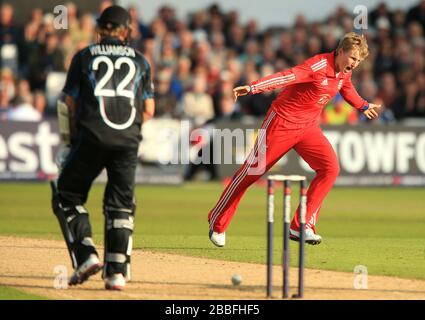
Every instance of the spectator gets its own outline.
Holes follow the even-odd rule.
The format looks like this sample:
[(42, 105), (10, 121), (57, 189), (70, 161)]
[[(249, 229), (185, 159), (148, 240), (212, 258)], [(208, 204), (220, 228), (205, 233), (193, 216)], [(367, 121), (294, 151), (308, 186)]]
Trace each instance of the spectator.
[(95, 24), (92, 15), (88, 13), (84, 13), (81, 17), (80, 20), (80, 25), (79, 32), (75, 35), (73, 40), (77, 43), (83, 43), (79, 45), (81, 46), (85, 46), (85, 45), (90, 43), (94, 40), (95, 28)]
[(216, 58), (217, 59), (211, 59), (208, 64), (207, 69), (208, 67), (207, 80), (207, 93), (211, 95), (213, 95), (216, 91), (219, 85), (221, 75), (222, 65), (220, 60)]
[(406, 18), (406, 14), (403, 10), (399, 9), (394, 12), (393, 17), (392, 36), (395, 37), (399, 35), (404, 35), (405, 33)]
[(205, 41), (207, 40), (208, 36), (207, 31), (206, 33), (207, 27), (207, 15), (205, 11), (199, 11), (194, 14), (189, 23), (189, 28), (191, 31), (196, 42)]
[(290, 33), (288, 32), (283, 32), (280, 36), (280, 42), (279, 47), (277, 51), (277, 58), (281, 58), (287, 62), (287, 63), (292, 65), (293, 63), (293, 59), (294, 55), (292, 43), (292, 37)]
[(388, 23), (392, 23), (392, 15), (389, 10), (387, 5), (385, 2), (381, 2), (377, 7), (376, 9), (372, 10), (369, 16), (369, 21), (371, 25), (376, 27), (378, 20), (383, 18), (384, 19), (388, 21)]
[[(35, 8), (31, 11), (31, 15), (30, 20), (28, 24), (33, 24), (37, 26), (38, 27), (40, 27), (43, 21), (43, 15), (44, 17), (43, 10), (40, 8)], [(70, 20), (69, 14), (70, 16), (69, 9), (68, 11), (68, 27), (69, 25), (69, 18)]]
[(215, 61), (217, 61), (220, 65), (220, 69), (223, 69), (226, 59), (227, 51), (225, 45), (225, 38), (223, 34), (218, 32), (213, 32), (210, 37), (211, 49), (210, 54), (210, 58)]
[(11, 4), (7, 3), (3, 3), (0, 7), (0, 47), (5, 44), (14, 44), (16, 45), (20, 43), (21, 39), (21, 29), (13, 22), (14, 9)]
[(364, 99), (368, 101), (372, 101), (376, 99), (378, 90), (376, 85), (372, 78), (371, 79), (371, 74), (367, 73), (366, 72), (362, 78), (359, 92)]
[(40, 43), (44, 43), (46, 34), (56, 33), (56, 29), (54, 25), (55, 15), (54, 17), (53, 13), (47, 12), (43, 17), (43, 21), (39, 31), (39, 41)]
[(32, 89), (37, 89), (44, 90), (48, 74), (53, 71), (64, 71), (65, 62), (63, 53), (59, 47), (59, 39), (57, 34), (53, 33), (48, 33), (45, 37), (45, 43), (40, 45), (35, 50), (34, 54), (29, 60), (28, 73), (28, 77), (31, 84)]
[(301, 54), (305, 54), (307, 49), (307, 33), (305, 28), (297, 28), (294, 30), (293, 37), (293, 42), (292, 44), (295, 55), (297, 56), (297, 53)]
[(160, 64), (161, 50), (162, 46), (162, 42), (164, 38), (167, 31), (166, 25), (164, 23), (161, 19), (157, 18), (155, 18), (152, 23), (151, 26), (151, 32), (153, 36), (154, 42), (152, 46), (153, 51), (151, 52), (153, 56), (155, 65), (156, 64)]
[(192, 48), (194, 44), (194, 40), (193, 35), (189, 30), (185, 29), (182, 29), (178, 34), (178, 53), (180, 57), (184, 56), (187, 57), (191, 57), (192, 52)]
[(102, 12), (107, 8), (113, 5), (114, 5), (113, 1), (109, 0), (102, 0), (99, 5), (98, 8), (97, 16), (96, 18), (101, 15)]
[(7, 114), (7, 120), (12, 121), (27, 121), (36, 122), (42, 120), (42, 115), (34, 108), (33, 103), (33, 95), (29, 94), (25, 96), (19, 96), (16, 101), (16, 106), (9, 110)]
[(423, 73), (419, 78), (419, 82), (412, 81), (407, 84), (406, 85), (402, 95), (397, 99), (395, 104), (394, 113), (395, 117), (399, 120), (409, 117), (418, 117), (425, 118), (425, 76)]
[(71, 38), (71, 42), (72, 48), (71, 46), (72, 55), (75, 53), (77, 45), (75, 39), (77, 38), (80, 31), (80, 22), (78, 17), (78, 13), (77, 6), (72, 2), (67, 2), (65, 6), (67, 7), (68, 25), (68, 31), (67, 35)]
[(276, 52), (272, 47), (264, 45), (261, 52), (262, 56), (263, 64), (267, 65), (268, 64), (272, 65), (276, 63), (280, 59), (277, 59), (276, 54)]
[(388, 108), (393, 109), (395, 100), (398, 96), (398, 92), (395, 78), (393, 74), (388, 72), (386, 72), (380, 77), (379, 86), (379, 90), (377, 96), (379, 98), (382, 100), (384, 105)]
[(209, 62), (211, 49), (209, 42), (205, 41), (198, 41), (195, 46), (194, 50), (193, 61), (195, 67), (198, 66), (207, 66)]
[(310, 37), (308, 41), (307, 42), (307, 54), (311, 56), (315, 55), (321, 52), (321, 49), (322, 45), (320, 39), (317, 37)]
[[(262, 66), (271, 66), (276, 70), (286, 69), (301, 62), (307, 57), (321, 51), (329, 52), (335, 49), (340, 35), (353, 27), (353, 20), (346, 8), (339, 6), (322, 21), (308, 21), (304, 15), (297, 16), (292, 28), (271, 28), (261, 31), (256, 20), (252, 19), (245, 24), (241, 24), (236, 10), (226, 12), (215, 4), (190, 15), (187, 20), (177, 20), (175, 8), (166, 5), (161, 7), (151, 21), (142, 23), (136, 6), (129, 6), (133, 29), (131, 45), (142, 50), (151, 65), (153, 73), (158, 68), (171, 74), (171, 92), (180, 102), (184, 92), (190, 91), (195, 77), (207, 77), (207, 94), (213, 95), (215, 115), (220, 115), (220, 102), (224, 94), (221, 77), (226, 73), (227, 81), (236, 86), (259, 72)], [(392, 10), (383, 1), (370, 12), (369, 24), (374, 27), (361, 31), (368, 39), (371, 57), (361, 65), (361, 69), (352, 81), (367, 89), (363, 82), (376, 81), (379, 85), (379, 95), (388, 109), (393, 110), (397, 119), (408, 117), (421, 117), (422, 86), (421, 81), (425, 66), (425, 40), (424, 35), (425, 0), (421, 0), (409, 10), (398, 9)], [(27, 79), (34, 94), (34, 90), (45, 90), (46, 77), (50, 71), (63, 71), (69, 68), (70, 60), (74, 53), (89, 42), (93, 35), (94, 20), (99, 13), (81, 13), (73, 2), (66, 2), (68, 17), (68, 29), (59, 32), (53, 26), (54, 16), (49, 12), (44, 14), (41, 8), (34, 7), (26, 23), (19, 26), (14, 20), (15, 9), (11, 3), (0, 4), (0, 43), (17, 44), (18, 60), (2, 59), (2, 66), (9, 66), (13, 73), (12, 78)], [(265, 111), (261, 107), (261, 100), (272, 99), (272, 96), (258, 95), (247, 103), (240, 99), (242, 115), (262, 116)], [(13, 85), (2, 84), (2, 108), (8, 107), (17, 94)], [(114, 4), (109, 0), (101, 0), (99, 6), (99, 11)]]
[(166, 5), (164, 5), (160, 7), (158, 14), (159, 18), (164, 22), (168, 30), (173, 32), (177, 31), (177, 20), (175, 16), (175, 11), (173, 7)]
[(341, 25), (342, 25), (343, 33), (347, 33), (353, 31), (353, 23), (352, 18), (351, 18), (347, 16), (343, 18)]
[(170, 88), (171, 82), (171, 74), (166, 70), (160, 70), (157, 74), (155, 81), (155, 91), (154, 96), (156, 108), (154, 116), (158, 118), (161, 117), (168, 117), (170, 118), (175, 115), (176, 111), (177, 99), (176, 95), (172, 93)]
[(179, 83), (183, 91), (187, 91), (192, 87), (193, 81), (193, 76), (191, 71), (191, 67), (192, 65), (191, 61), (188, 57), (184, 56), (183, 56), (178, 59), (177, 64), (176, 79)]
[[(341, 26), (338, 23), (335, 17), (334, 16), (330, 16), (322, 26), (322, 34), (326, 34), (330, 33), (332, 38), (339, 39), (343, 34), (343, 30)], [(332, 48), (333, 49), (337, 48), (336, 47)]]
[(410, 40), (410, 43), (414, 46), (419, 46), (423, 47), (425, 43), (424, 42), (424, 37), (423, 32), (424, 30), (419, 22), (414, 21), (408, 24), (408, 36)]
[(252, 39), (253, 40), (258, 42), (261, 38), (261, 36), (258, 30), (258, 24), (256, 20), (252, 19), (250, 21), (249, 19), (247, 26), (246, 25), (245, 39), (248, 40)]
[(228, 59), (227, 63), (226, 64), (225, 69), (229, 71), (230, 72), (231, 80), (232, 82), (236, 84), (240, 82), (242, 75), (242, 67), (240, 63), (237, 59)]
[(174, 34), (167, 32), (163, 38), (161, 51), (160, 58), (158, 62), (159, 65), (163, 67), (168, 67), (175, 68), (177, 61), (178, 58), (177, 53), (174, 47)]
[(243, 53), (245, 45), (244, 41), (245, 37), (245, 32), (243, 27), (237, 24), (231, 26), (228, 32), (226, 46), (234, 50), (239, 55)]
[(260, 53), (260, 50), (259, 45), (257, 41), (251, 39), (251, 40), (246, 41), (244, 53), (239, 56), (239, 59), (243, 65), (246, 61), (250, 61), (253, 62), (256, 66), (260, 66), (262, 62), (262, 57)]
[(211, 96), (206, 93), (207, 87), (207, 81), (205, 77), (198, 76), (194, 78), (193, 90), (188, 92), (184, 94), (183, 99), (181, 105), (181, 113), (182, 117), (194, 121), (195, 125), (199, 126), (203, 124), (214, 117), (214, 111), (213, 104)]
[(224, 30), (224, 23), (223, 18), (221, 15), (217, 14), (210, 14), (210, 17), (209, 22), (206, 26), (207, 34), (208, 32), (208, 37), (211, 39), (212, 34), (215, 33), (223, 34)]
[[(36, 90), (33, 95), (34, 99), (34, 103), (33, 103), (35, 110), (37, 110), (40, 115), (44, 116), (47, 104), (46, 98), (44, 92), (40, 90)], [(56, 113), (55, 111), (55, 115), (56, 117)]]
[(358, 119), (357, 112), (354, 108), (345, 101), (340, 94), (337, 94), (331, 102), (326, 105), (322, 113), (322, 118), (321, 120), (323, 124), (330, 125), (339, 125), (348, 124), (352, 125), (357, 123)]
[(136, 40), (142, 40), (142, 41), (150, 36), (150, 34), (149, 27), (145, 24), (143, 23), (136, 6), (132, 5), (131, 4), (128, 9), (132, 22), (132, 37), (133, 37), (133, 33), (138, 36), (133, 38), (135, 39)]
[(19, 69), (22, 75), (29, 78), (29, 67), (31, 59), (36, 55), (39, 47), (37, 40), (37, 36), (40, 26), (36, 23), (30, 23), (25, 26), (24, 33), (24, 37), (19, 49), (19, 61), (20, 65)]
[(1, 83), (0, 84), (0, 121), (4, 121), (7, 120), (7, 112), (8, 114), (10, 107), (11, 109), (11, 100), (8, 94), (5, 86)]
[(381, 43), (382, 44), (384, 42), (389, 41), (391, 34), (391, 24), (389, 20), (385, 17), (380, 17), (376, 22), (376, 34), (375, 38), (377, 43)]
[(215, 122), (220, 121), (220, 122), (225, 121), (236, 121), (241, 119), (242, 115), (240, 111), (239, 112), (240, 107), (239, 103), (234, 102), (233, 96), (232, 96), (231, 92), (226, 92), (226, 94), (222, 95), (219, 102), (219, 107), (220, 111), (219, 116), (215, 117), (214, 120)]
[(375, 75), (379, 77), (382, 74), (386, 72), (395, 72), (395, 62), (393, 58), (393, 46), (392, 41), (388, 39), (388, 40), (381, 43), (379, 47), (378, 52), (375, 59), (375, 70), (374, 68)]
[(0, 79), (0, 85), (5, 95), (6, 93), (7, 98), (10, 102), (12, 100), (16, 93), (15, 79), (12, 70), (8, 68), (3, 68), (2, 70), (1, 68)]
[[(344, 6), (340, 5), (338, 6), (337, 7), (334, 16), (338, 24), (343, 25), (344, 21), (346, 18), (350, 18), (350, 16), (347, 10)], [(352, 31), (351, 29), (350, 31)]]
[(420, 74), (425, 71), (425, 57), (423, 48), (425, 48), (425, 46), (423, 47), (419, 47), (419, 46), (414, 48), (412, 56), (411, 70), (415, 79)]
[(327, 32), (326, 34), (325, 32), (322, 50), (328, 52), (332, 51), (333, 50), (337, 47), (337, 39), (333, 33), (331, 32)]
[(25, 79), (19, 79), (16, 86), (17, 91), (16, 96), (19, 97), (31, 95), (31, 90), (29, 82)]
[(421, 1), (417, 5), (413, 7), (408, 11), (406, 21), (407, 19), (407, 23), (414, 21), (418, 22), (422, 25), (422, 29), (425, 30), (425, 0), (419, 0)]
[(225, 95), (232, 91), (234, 84), (232, 80), (232, 78), (229, 71), (227, 70), (226, 70), (221, 72), (219, 81), (218, 82), (217, 87), (213, 94), (212, 95), (214, 110), (214, 119), (221, 117), (221, 101), (224, 95)]

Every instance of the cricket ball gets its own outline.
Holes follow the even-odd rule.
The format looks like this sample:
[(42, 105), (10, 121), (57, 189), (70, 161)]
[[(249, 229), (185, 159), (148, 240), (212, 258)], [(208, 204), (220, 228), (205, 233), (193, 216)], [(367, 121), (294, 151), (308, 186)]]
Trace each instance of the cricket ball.
[(241, 284), (242, 280), (242, 277), (238, 274), (234, 274), (231, 279), (231, 280), (233, 284), (234, 285), (236, 286)]

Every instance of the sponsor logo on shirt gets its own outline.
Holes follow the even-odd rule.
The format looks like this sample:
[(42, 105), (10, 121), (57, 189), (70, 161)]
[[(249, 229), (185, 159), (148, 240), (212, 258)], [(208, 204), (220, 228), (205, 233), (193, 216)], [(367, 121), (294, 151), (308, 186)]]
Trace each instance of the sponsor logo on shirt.
[(325, 79), (321, 82), (322, 87), (323, 86), (327, 86), (328, 84), (327, 78)]
[(318, 99), (318, 104), (325, 105), (328, 103), (331, 98), (329, 94), (323, 94), (322, 96), (321, 94), (319, 101)]

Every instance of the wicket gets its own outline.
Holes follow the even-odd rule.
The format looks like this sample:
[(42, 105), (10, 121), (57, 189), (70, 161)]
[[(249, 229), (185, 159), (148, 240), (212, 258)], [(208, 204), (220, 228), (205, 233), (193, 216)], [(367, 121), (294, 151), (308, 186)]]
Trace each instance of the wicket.
[(268, 176), (267, 197), (267, 273), (267, 297), (272, 298), (272, 276), (273, 254), (273, 235), (274, 213), (274, 185), (275, 181), (282, 181), (284, 185), (283, 190), (283, 255), (282, 259), (283, 269), (283, 285), (282, 292), (283, 298), (289, 298), (289, 274), (290, 262), (289, 247), (291, 204), (291, 182), (300, 182), (300, 220), (299, 259), (298, 288), (298, 294), (292, 296), (295, 298), (302, 298), (304, 293), (304, 257), (306, 210), (307, 202), (306, 177), (297, 175), (273, 175)]

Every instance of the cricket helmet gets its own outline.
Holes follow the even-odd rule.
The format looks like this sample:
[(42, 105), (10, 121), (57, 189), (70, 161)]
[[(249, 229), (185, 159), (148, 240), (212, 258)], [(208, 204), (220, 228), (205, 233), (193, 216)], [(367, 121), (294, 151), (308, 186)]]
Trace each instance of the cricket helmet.
[(108, 29), (112, 29), (121, 25), (130, 28), (131, 20), (130, 15), (127, 10), (122, 7), (117, 5), (113, 5), (105, 9), (97, 20), (96, 20), (99, 27), (102, 27)]

